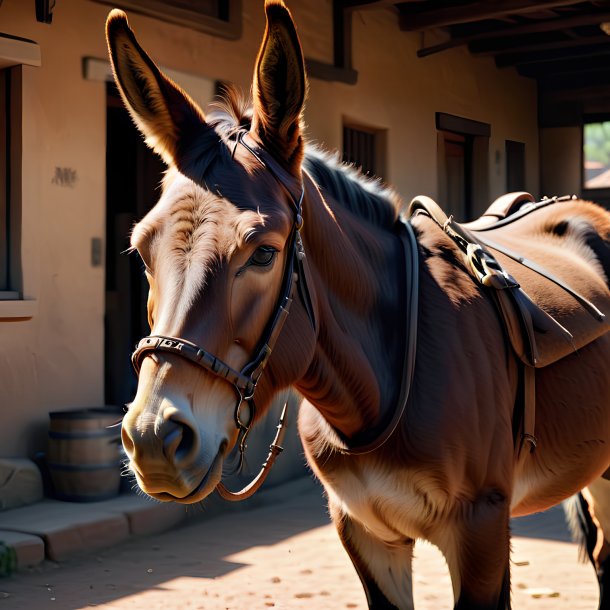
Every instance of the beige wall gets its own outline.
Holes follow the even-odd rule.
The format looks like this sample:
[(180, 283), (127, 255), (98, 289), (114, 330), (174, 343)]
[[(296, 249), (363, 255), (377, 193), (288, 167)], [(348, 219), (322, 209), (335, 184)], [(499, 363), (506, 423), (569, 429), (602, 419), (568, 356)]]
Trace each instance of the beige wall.
[(581, 194), (582, 130), (580, 126), (570, 127), (546, 128), (540, 130), (540, 146), (542, 163), (541, 168), (541, 194), (550, 197), (556, 195)]
[[(105, 58), (104, 22), (108, 7), (84, 0), (63, 0), (57, 4), (51, 26), (35, 23), (32, 2), (5, 0), (0, 8), (1, 30), (36, 41), (42, 49), (42, 68), (24, 67), (23, 223), (22, 250), (25, 297), (38, 300), (37, 312), (30, 320), (0, 321), (0, 456), (26, 455), (43, 448), (48, 410), (103, 404), (103, 359), (104, 269), (90, 264), (91, 238), (105, 236), (105, 90), (103, 82), (83, 79), (82, 64), (84, 57)], [(354, 15), (354, 67), (360, 72), (357, 86), (311, 80), (306, 115), (309, 137), (332, 148), (341, 146), (341, 130), (343, 118), (388, 130), (387, 177), (407, 200), (419, 193), (437, 195), (435, 112), (440, 111), (491, 124), (489, 194), (495, 197), (504, 191), (504, 139), (526, 142), (528, 189), (538, 193), (538, 151), (535, 85), (510, 71), (498, 71), (491, 60), (474, 60), (462, 49), (419, 61), (415, 56), (421, 37), (399, 32), (393, 11), (379, 8)], [(244, 1), (243, 36), (238, 42), (225, 40), (134, 14), (129, 18), (144, 47), (160, 65), (197, 76), (232, 81), (248, 90), (254, 61), (264, 27), (262, 2)], [(330, 30), (331, 0), (289, 0), (299, 24), (306, 55), (327, 62), (333, 53)], [(72, 188), (52, 182), (57, 167), (74, 169), (77, 179)], [(496, 151), (500, 151), (500, 165), (495, 164)]]
[[(506, 177), (505, 173), (504, 142), (508, 139), (524, 142), (526, 146), (527, 189), (538, 193), (538, 143), (536, 105), (536, 87), (534, 81), (520, 77), (512, 70), (497, 70), (492, 59), (473, 59), (464, 48), (419, 60), (416, 55), (421, 40), (419, 35), (406, 35), (398, 31), (395, 14), (389, 9), (362, 11), (353, 17), (354, 65), (360, 74), (357, 87), (311, 80), (307, 118), (312, 136), (330, 146), (340, 147), (342, 117), (376, 127), (388, 129), (387, 180), (395, 186), (406, 200), (420, 194), (437, 197), (437, 180), (435, 112), (445, 112), (492, 125), (489, 152), (489, 194), (493, 199), (505, 191)], [(496, 163), (497, 150), (501, 161)]]

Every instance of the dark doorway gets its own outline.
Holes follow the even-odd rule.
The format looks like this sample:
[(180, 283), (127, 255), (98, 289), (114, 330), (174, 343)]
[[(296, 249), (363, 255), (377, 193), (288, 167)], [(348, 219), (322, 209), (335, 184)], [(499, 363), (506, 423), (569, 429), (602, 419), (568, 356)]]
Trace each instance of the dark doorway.
[(148, 289), (141, 262), (136, 254), (127, 254), (132, 226), (156, 203), (160, 193), (159, 187), (165, 167), (161, 159), (148, 149), (124, 107), (114, 83), (107, 86), (106, 208), (106, 246), (105, 351), (105, 399), (107, 404), (121, 405), (132, 400), (137, 386), (137, 380), (130, 362), (130, 354), (138, 340), (149, 333), (146, 311), (146, 304)]
[(450, 132), (443, 132), (444, 165), (445, 169), (444, 177), (445, 183), (444, 188), (447, 200), (443, 202), (449, 212), (455, 216), (457, 220), (462, 221), (472, 220), (472, 137)]
[(438, 156), (438, 195), (442, 206), (460, 222), (466, 222), (472, 220), (488, 206), (488, 196), (489, 174), (488, 163), (489, 140), (492, 128), (489, 124), (444, 113), (436, 112)]
[(505, 146), (506, 162), (507, 192), (517, 191), (523, 191), (525, 188), (525, 144), (521, 142), (506, 140)]

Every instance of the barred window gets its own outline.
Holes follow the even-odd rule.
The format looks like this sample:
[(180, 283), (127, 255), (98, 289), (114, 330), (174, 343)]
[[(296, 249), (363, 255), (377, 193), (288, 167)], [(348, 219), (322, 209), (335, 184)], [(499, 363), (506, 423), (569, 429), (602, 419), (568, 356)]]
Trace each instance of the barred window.
[(360, 168), (363, 173), (370, 176), (381, 176), (384, 171), (384, 131), (382, 130), (368, 127), (344, 125), (343, 130), (343, 162), (351, 163)]

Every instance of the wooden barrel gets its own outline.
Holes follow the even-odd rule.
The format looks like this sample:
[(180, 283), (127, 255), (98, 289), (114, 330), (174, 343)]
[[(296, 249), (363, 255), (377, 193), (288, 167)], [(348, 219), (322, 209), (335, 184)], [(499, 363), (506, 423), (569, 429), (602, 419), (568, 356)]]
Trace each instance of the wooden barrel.
[(55, 497), (62, 500), (81, 502), (104, 500), (115, 496), (119, 493), (120, 483), (120, 427), (108, 428), (120, 419), (121, 413), (114, 408), (104, 408), (100, 407), (70, 411), (56, 411), (50, 413), (49, 436), (47, 462), (54, 488)]

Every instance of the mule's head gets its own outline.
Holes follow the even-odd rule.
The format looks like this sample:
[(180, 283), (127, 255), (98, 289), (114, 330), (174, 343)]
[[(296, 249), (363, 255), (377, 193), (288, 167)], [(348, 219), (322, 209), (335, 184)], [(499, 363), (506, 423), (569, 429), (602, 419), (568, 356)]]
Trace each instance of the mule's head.
[[(132, 245), (142, 258), (150, 286), (148, 308), (151, 335), (177, 337), (202, 348), (237, 373), (256, 357), (278, 309), (278, 300), (285, 289), (295, 233), (296, 212), (302, 187), (301, 161), (303, 152), (300, 121), (305, 93), (305, 78), (301, 49), (290, 14), (280, 0), (266, 0), (267, 27), (256, 64), (253, 84), (254, 102), (247, 132), (237, 135), (240, 126), (218, 118), (206, 118), (202, 110), (156, 66), (139, 45), (122, 11), (111, 11), (107, 23), (107, 37), (114, 75), (124, 102), (147, 142), (169, 164), (159, 202), (133, 230)], [(226, 378), (214, 371), (216, 364), (203, 367), (180, 355), (166, 351), (145, 351), (139, 355), (140, 374), (137, 393), (123, 421), (122, 442), (140, 487), (154, 498), (190, 503), (206, 497), (219, 484), (224, 459), (239, 438), (234, 413), (240, 396), (233, 377)], [(311, 359), (316, 338), (302, 302), (295, 302), (255, 392), (257, 416), (265, 410), (275, 393), (300, 378)], [(241, 404), (239, 417), (247, 422), (251, 416), (248, 404)]]

